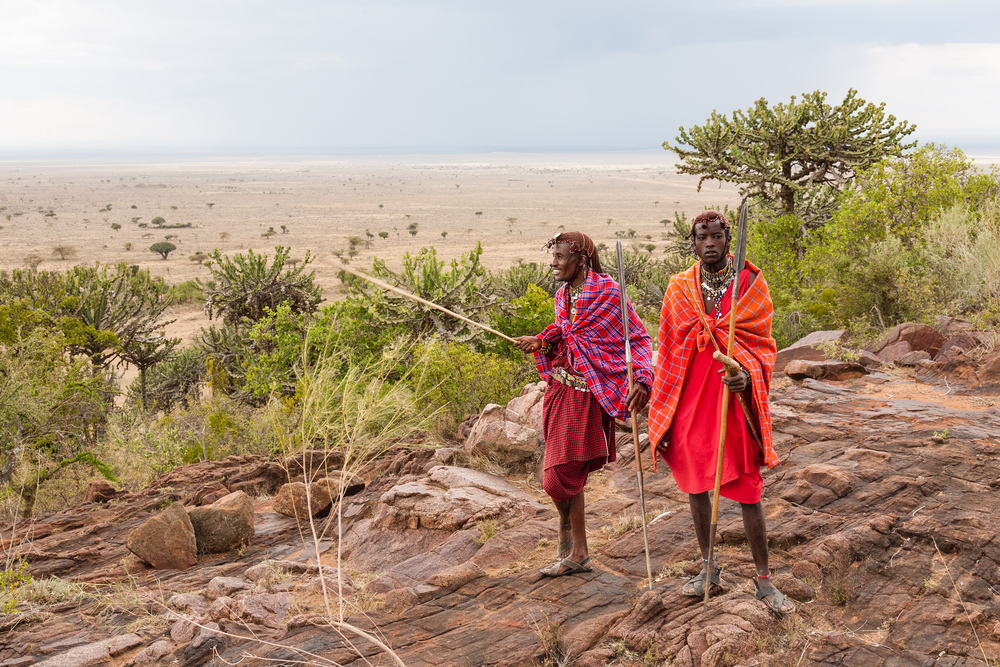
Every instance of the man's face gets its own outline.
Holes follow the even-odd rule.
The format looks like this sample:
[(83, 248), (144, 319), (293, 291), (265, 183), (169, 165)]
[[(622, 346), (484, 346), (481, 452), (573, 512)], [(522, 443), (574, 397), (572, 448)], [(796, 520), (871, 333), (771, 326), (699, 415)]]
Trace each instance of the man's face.
[(695, 233), (694, 237), (696, 253), (703, 263), (710, 265), (714, 265), (724, 258), (727, 248), (726, 233), (722, 221), (717, 218), (704, 223), (698, 223), (695, 227)]
[(555, 278), (560, 281), (567, 282), (573, 280), (576, 276), (580, 268), (582, 260), (582, 253), (570, 253), (570, 244), (566, 243), (558, 243), (553, 247), (551, 257), (552, 259), (550, 264), (553, 269)]

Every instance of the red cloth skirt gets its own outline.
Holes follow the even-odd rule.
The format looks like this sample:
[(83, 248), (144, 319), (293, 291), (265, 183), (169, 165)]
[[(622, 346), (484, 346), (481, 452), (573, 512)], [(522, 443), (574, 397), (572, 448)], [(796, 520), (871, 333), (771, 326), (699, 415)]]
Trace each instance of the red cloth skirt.
[(570, 499), (580, 493), (586, 484), (589, 473), (617, 459), (614, 437), (614, 421), (603, 409), (592, 393), (576, 390), (550, 378), (543, 399), (543, 434), (545, 442), (545, 454), (543, 487), (548, 495), (558, 501)]

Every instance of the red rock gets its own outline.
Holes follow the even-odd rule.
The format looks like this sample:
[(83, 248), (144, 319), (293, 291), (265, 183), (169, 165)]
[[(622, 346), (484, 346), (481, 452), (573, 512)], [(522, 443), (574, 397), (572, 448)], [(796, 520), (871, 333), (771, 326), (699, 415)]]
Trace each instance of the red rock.
[(183, 570), (197, 563), (197, 548), (194, 528), (183, 506), (175, 503), (158, 515), (154, 516), (128, 535), (127, 542), (128, 550), (157, 569), (174, 569)]
[(233, 577), (215, 577), (210, 581), (205, 593), (208, 600), (215, 600), (222, 597), (231, 597), (235, 592), (251, 588), (251, 584), (241, 578)]
[(974, 327), (973, 323), (967, 320), (948, 316), (936, 316), (934, 328), (946, 338), (948, 338), (971, 331)]
[(337, 471), (329, 476), (318, 480), (313, 483), (313, 488), (320, 487), (324, 488), (328, 493), (332, 501), (339, 497), (343, 485), (343, 493), (344, 497), (356, 495), (365, 489), (365, 482), (361, 477), (353, 473), (342, 471)]
[(485, 407), (464, 445), (467, 453), (496, 458), (506, 462), (522, 462), (532, 459), (539, 451), (539, 432), (532, 428), (507, 419), (505, 408), (495, 404), (490, 404)]
[(343, 454), (338, 450), (306, 450), (295, 455), (287, 457), (284, 462), (284, 467), (290, 480), (298, 477), (302, 477), (311, 481), (330, 476), (341, 470), (344, 460)]
[(246, 545), (255, 534), (253, 506), (249, 497), (242, 490), (227, 495), (207, 506), (190, 508), (188, 514), (194, 529), (199, 550), (210, 553), (222, 553)]
[(877, 353), (877, 358), (884, 363), (896, 363), (900, 357), (912, 352), (912, 348), (909, 342), (905, 341), (897, 341), (886, 346)]
[(196, 491), (185, 499), (182, 503), (187, 506), (203, 506), (211, 504), (230, 493), (229, 489), (223, 484), (217, 481), (213, 481), (199, 487)]
[(968, 352), (978, 345), (978, 341), (965, 331), (963, 331), (948, 338), (934, 358), (936, 361), (941, 359), (949, 350), (956, 349), (961, 352)]
[(311, 484), (308, 489), (305, 483), (299, 482), (293, 482), (283, 485), (280, 489), (272, 504), (272, 508), (275, 512), (291, 517), (306, 519), (317, 514), (331, 505), (332, 500), (329, 493), (324, 485), (316, 484)]
[(818, 346), (824, 343), (840, 342), (846, 338), (846, 330), (835, 330), (831, 331), (819, 331), (811, 333), (797, 341), (788, 347), (778, 351), (774, 368), (776, 373), (784, 372), (786, 365), (792, 360), (819, 361), (824, 361), (829, 358), (824, 351)]
[[(908, 343), (910, 349), (905, 351), (917, 350), (926, 352), (933, 357), (938, 353), (946, 341), (945, 337), (932, 327), (921, 323), (903, 323), (889, 330), (879, 342), (870, 349), (882, 359), (887, 359), (882, 353), (888, 346), (903, 342)], [(906, 352), (902, 352), (895, 355), (899, 357)]]
[(114, 498), (118, 493), (107, 480), (99, 479), (91, 482), (86, 491), (84, 497), (83, 502), (88, 502), (103, 503)]
[(466, 562), (443, 570), (433, 575), (426, 580), (428, 584), (452, 590), (457, 590), (469, 583), (479, 578), (487, 576), (485, 572), (479, 566), (472, 562)]
[(793, 379), (798, 380), (808, 377), (815, 379), (823, 379), (837, 381), (856, 379), (867, 373), (867, 369), (860, 364), (835, 360), (811, 361), (796, 359), (787, 364), (784, 371), (787, 376)]
[(923, 361), (930, 360), (931, 356), (929, 353), (921, 350), (914, 350), (898, 357), (895, 361), (895, 363), (905, 366), (914, 366)]

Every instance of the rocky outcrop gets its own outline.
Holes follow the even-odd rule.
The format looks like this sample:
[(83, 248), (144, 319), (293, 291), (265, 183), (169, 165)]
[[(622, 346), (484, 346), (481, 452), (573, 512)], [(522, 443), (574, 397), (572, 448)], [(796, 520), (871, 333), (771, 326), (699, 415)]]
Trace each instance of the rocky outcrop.
[(316, 515), (330, 507), (332, 501), (331, 496), (325, 485), (313, 484), (308, 485), (302, 482), (293, 482), (282, 485), (272, 504), (274, 511), (286, 516), (305, 519)]
[(381, 497), (373, 525), (379, 528), (405, 527), (410, 528), (422, 527), (451, 532), (465, 528), (485, 519), (505, 519), (513, 517), (533, 516), (547, 509), (506, 480), (479, 471), (449, 466), (439, 466), (431, 469), (428, 479), (409, 482), (392, 488)]
[(110, 483), (103, 479), (91, 482), (84, 495), (84, 502), (104, 503), (114, 498), (118, 492), (112, 487)]
[(499, 405), (491, 404), (486, 406), (465, 442), (465, 451), (470, 454), (482, 456), (509, 463), (520, 463), (532, 460), (539, 451), (540, 432), (519, 422), (521, 415), (509, 412)]
[(829, 358), (823, 348), (823, 344), (838, 343), (846, 338), (846, 330), (833, 330), (831, 331), (819, 331), (811, 333), (795, 342), (790, 346), (778, 351), (774, 368), (775, 373), (783, 373), (788, 363), (795, 360), (818, 362), (827, 361)]
[(195, 533), (198, 550), (202, 552), (220, 553), (246, 545), (255, 534), (253, 507), (250, 499), (242, 490), (226, 495), (209, 505), (189, 509), (188, 514)]
[(867, 373), (867, 369), (859, 363), (834, 360), (811, 361), (796, 359), (789, 362), (784, 368), (785, 374), (793, 380), (801, 380), (807, 378), (841, 381), (855, 379)]
[[(763, 475), (772, 567), (778, 587), (800, 605), (795, 618), (779, 620), (752, 596), (754, 564), (748, 552), (738, 503), (720, 504), (718, 550), (723, 588), (708, 604), (679, 594), (683, 584), (700, 566), (687, 500), (667, 470), (649, 471), (648, 447), (643, 450), (649, 543), (655, 582), (648, 591), (642, 531), (625, 520), (639, 511), (631, 443), (620, 447), (620, 460), (592, 476), (587, 505), (594, 573), (545, 579), (537, 570), (554, 559), (557, 521), (549, 503), (523, 473), (511, 481), (436, 461), (429, 450), (400, 450), (363, 474), (371, 482), (316, 525), (319, 540), (302, 540), (302, 524), (273, 511), (271, 498), (253, 502), (255, 535), (243, 550), (203, 555), (196, 568), (153, 571), (127, 554), (126, 538), (169, 501), (175, 512), (209, 483), (244, 474), (239, 483), (269, 479), (266, 461), (222, 462), (172, 472), (174, 481), (98, 504), (90, 503), (7, 529), (2, 539), (30, 564), (32, 575), (86, 582), (107, 594), (23, 610), (0, 621), (0, 665), (60, 664), (112, 638), (113, 630), (141, 620), (136, 641), (114, 655), (95, 649), (95, 664), (178, 665), (273, 664), (302, 660), (300, 649), (341, 665), (387, 664), (380, 649), (361, 637), (344, 637), (330, 629), (321, 593), (339, 609), (341, 590), (348, 622), (385, 640), (407, 665), (656, 664), (679, 666), (778, 664), (970, 667), (983, 665), (974, 627), (988, 656), (1000, 654), (1000, 553), (993, 519), (1000, 510), (1000, 409), (987, 400), (954, 398), (958, 376), (950, 376), (946, 401), (935, 402), (934, 388), (919, 387), (923, 400), (900, 399), (903, 390), (913, 395), (913, 379), (897, 370), (851, 381), (807, 378), (771, 392), (775, 447), (783, 464)], [(989, 377), (993, 356), (976, 361), (956, 349), (944, 359), (969, 359), (974, 380)], [(132, 606), (110, 597), (126, 578), (146, 603)], [(935, 360), (916, 365), (918, 375), (938, 366)], [(338, 529), (343, 569), (335, 570)]]
[(881, 360), (886, 363), (898, 363), (902, 358), (913, 359), (905, 356), (913, 352), (925, 352), (931, 358), (937, 355), (946, 341), (945, 337), (931, 326), (920, 323), (903, 323), (889, 330), (883, 338), (869, 349)]
[(183, 506), (179, 504), (172, 504), (159, 514), (149, 519), (128, 535), (128, 549), (139, 558), (158, 569), (172, 569), (183, 570), (197, 563), (197, 546), (194, 528)]

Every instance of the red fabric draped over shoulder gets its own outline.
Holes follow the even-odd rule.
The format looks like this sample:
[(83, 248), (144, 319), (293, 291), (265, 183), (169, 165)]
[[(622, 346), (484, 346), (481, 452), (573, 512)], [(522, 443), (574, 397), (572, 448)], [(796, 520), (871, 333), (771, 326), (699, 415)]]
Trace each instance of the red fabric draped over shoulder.
[[(654, 384), (649, 406), (649, 436), (654, 448), (662, 441), (674, 418), (686, 375), (696, 350), (712, 344), (707, 336), (713, 335), (723, 351), (728, 347), (728, 316), (719, 320), (706, 316), (710, 331), (705, 332), (698, 314), (705, 311), (700, 296), (700, 261), (687, 271), (672, 277), (664, 297), (659, 330), (659, 360), (655, 371)], [(753, 410), (759, 421), (765, 465), (771, 468), (780, 462), (773, 448), (771, 415), (768, 402), (768, 393), (777, 351), (771, 332), (773, 306), (766, 281), (759, 268), (747, 261), (747, 266), (757, 275), (748, 291), (737, 302), (733, 357), (751, 373)]]

